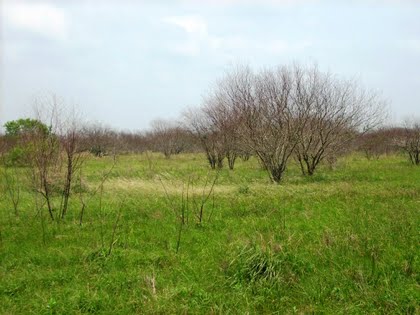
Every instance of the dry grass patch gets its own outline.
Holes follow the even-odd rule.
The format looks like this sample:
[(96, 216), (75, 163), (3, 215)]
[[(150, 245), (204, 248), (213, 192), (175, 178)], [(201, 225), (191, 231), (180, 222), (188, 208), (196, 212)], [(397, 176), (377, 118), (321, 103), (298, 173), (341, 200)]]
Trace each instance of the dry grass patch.
[[(111, 179), (104, 184), (105, 191), (140, 191), (143, 193), (157, 194), (155, 193), (165, 194), (165, 189), (168, 194), (181, 194), (187, 190), (187, 183), (178, 180), (164, 181), (157, 179), (147, 180), (139, 179), (117, 178), (115, 179)], [(237, 187), (233, 185), (220, 185), (216, 184), (214, 188), (214, 194), (228, 194), (236, 191)], [(208, 190), (210, 185), (208, 182), (207, 187), (204, 184), (200, 185), (193, 185), (188, 188), (189, 194), (195, 195), (199, 195), (203, 193), (203, 190)]]

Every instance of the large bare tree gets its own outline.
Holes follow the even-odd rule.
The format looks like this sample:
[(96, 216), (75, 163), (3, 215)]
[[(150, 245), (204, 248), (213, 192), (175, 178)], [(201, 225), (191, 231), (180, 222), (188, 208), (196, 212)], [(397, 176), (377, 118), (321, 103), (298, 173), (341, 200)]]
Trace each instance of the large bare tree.
[[(363, 89), (355, 82), (338, 79), (330, 74), (320, 72), (315, 66), (306, 68), (296, 64), (289, 66), (280, 66), (255, 73), (247, 66), (238, 66), (227, 73), (216, 85), (210, 94), (205, 105), (205, 116), (222, 135), (232, 135), (235, 140), (228, 142), (253, 153), (257, 156), (273, 182), (281, 181), (290, 157), (294, 154), (299, 162), (303, 173), (312, 175), (319, 164), (324, 158), (331, 159), (345, 148), (354, 137), (374, 127), (381, 121), (383, 109), (382, 103), (375, 94)], [(226, 124), (232, 128), (220, 128)]]
[(402, 142), (402, 146), (405, 152), (407, 153), (412, 164), (416, 165), (420, 165), (420, 120), (407, 120), (405, 123), (405, 130), (404, 137)]
[(294, 81), (293, 100), (304, 119), (303, 128), (297, 128), (299, 141), (295, 149), (296, 157), (304, 175), (313, 175), (320, 162), (326, 158), (336, 156), (345, 150), (356, 137), (382, 124), (385, 112), (382, 100), (375, 94), (360, 87), (356, 82), (339, 79), (328, 73), (323, 73), (315, 66), (308, 68), (294, 65), (293, 70)]
[(259, 159), (264, 168), (268, 171), (270, 179), (274, 182), (280, 182), (286, 169), (288, 159), (292, 154), (297, 142), (297, 130), (302, 126), (300, 114), (292, 100), (293, 78), (290, 69), (286, 67), (279, 67), (272, 70), (268, 69), (255, 74), (248, 66), (240, 66), (227, 73), (223, 79), (218, 82), (214, 94), (219, 103), (230, 109), (229, 112), (236, 124), (236, 128), (241, 145), (248, 150), (252, 151)]

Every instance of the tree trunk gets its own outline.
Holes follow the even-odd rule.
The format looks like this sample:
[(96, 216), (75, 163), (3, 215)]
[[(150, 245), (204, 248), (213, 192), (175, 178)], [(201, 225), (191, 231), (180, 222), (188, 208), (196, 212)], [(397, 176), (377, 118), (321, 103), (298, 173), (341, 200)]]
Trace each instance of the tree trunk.
[(230, 153), (232, 154), (228, 154), (228, 157), (227, 155), (229, 169), (232, 170), (234, 169), (234, 166), (237, 156), (235, 153)]
[(61, 215), (62, 220), (65, 216), (67, 211), (69, 198), (70, 196), (71, 186), (73, 171), (73, 161), (71, 156), (68, 156), (67, 163), (67, 169), (66, 180), (63, 193), (63, 205)]

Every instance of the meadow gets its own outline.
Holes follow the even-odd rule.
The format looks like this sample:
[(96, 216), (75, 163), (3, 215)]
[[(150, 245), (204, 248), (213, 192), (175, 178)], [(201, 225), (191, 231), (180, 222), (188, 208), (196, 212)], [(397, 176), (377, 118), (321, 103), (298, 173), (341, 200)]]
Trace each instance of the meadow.
[[(202, 154), (180, 154), (167, 159), (161, 154), (118, 155), (115, 162), (112, 157), (88, 158), (73, 190), (67, 217), (63, 220), (52, 222), (46, 210), (39, 207), (39, 201), (27, 182), (25, 168), (16, 169), (17, 181), (21, 186), (19, 206), (16, 215), (7, 192), (5, 180), (1, 177), (0, 214), (0, 314), (80, 314), (84, 313), (117, 314), (415, 314), (420, 312), (419, 260), (420, 228), (420, 168), (410, 164), (404, 156), (386, 156), (370, 161), (356, 154), (339, 159), (334, 168), (323, 164), (313, 177), (303, 177), (298, 167), (291, 163), (281, 184), (271, 184), (255, 157), (246, 162), (239, 160), (234, 169), (210, 170)], [(81, 220), (82, 201), (85, 205)]]

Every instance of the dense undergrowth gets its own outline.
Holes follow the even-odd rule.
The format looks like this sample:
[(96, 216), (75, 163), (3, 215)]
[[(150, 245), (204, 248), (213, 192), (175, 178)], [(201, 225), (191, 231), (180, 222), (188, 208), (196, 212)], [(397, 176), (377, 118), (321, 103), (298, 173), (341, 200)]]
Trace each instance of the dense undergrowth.
[[(119, 157), (103, 188), (103, 194), (95, 193), (104, 173), (111, 167), (112, 157), (92, 158), (85, 163), (81, 179), (75, 189), (66, 220), (51, 223), (45, 210), (37, 213), (34, 204), (34, 194), (26, 183), (24, 168), (17, 171), (22, 188), (17, 215), (15, 214), (2, 177), (0, 201), (0, 313), (8, 314), (135, 313), (221, 313), (225, 314), (264, 313), (318, 313), (343, 314), (388, 313), (414, 314), (419, 312), (420, 291), (419, 281), (420, 169), (411, 165), (402, 157), (394, 156), (368, 161), (356, 155), (339, 160), (334, 170), (324, 166), (312, 177), (302, 177), (297, 166), (290, 167), (281, 185), (270, 184), (265, 173), (255, 160), (239, 161), (235, 170), (209, 171), (201, 155), (178, 155), (169, 160), (159, 156), (129, 155)], [(81, 197), (86, 199), (83, 221), (80, 225)], [(217, 181), (212, 191), (211, 182), (217, 175)]]

